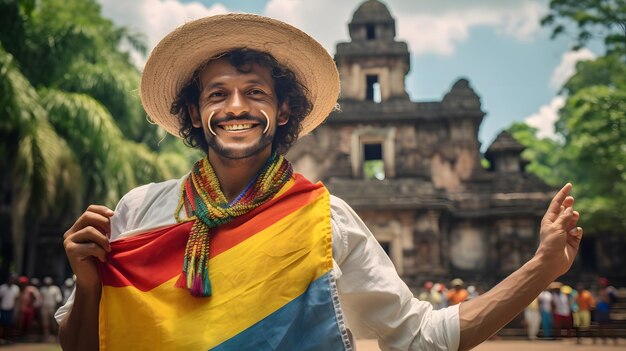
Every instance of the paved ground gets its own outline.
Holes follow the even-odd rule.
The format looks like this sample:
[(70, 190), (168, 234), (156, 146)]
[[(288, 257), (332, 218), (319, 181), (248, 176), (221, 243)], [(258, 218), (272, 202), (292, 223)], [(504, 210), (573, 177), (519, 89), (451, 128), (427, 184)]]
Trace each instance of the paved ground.
[[(592, 340), (584, 339), (581, 345), (577, 345), (575, 340), (569, 339), (570, 340), (552, 341), (510, 341), (488, 341), (473, 349), (475, 351), (562, 351), (626, 351), (626, 339), (619, 339), (616, 346), (613, 340), (609, 340), (606, 345), (599, 339), (598, 344), (594, 345)], [(379, 351), (376, 341), (366, 340), (357, 340), (357, 351)]]
[[(618, 339), (617, 345), (614, 344), (613, 340), (609, 340), (607, 344), (603, 344), (600, 340), (595, 346), (591, 340), (585, 339), (581, 345), (577, 345), (574, 340), (548, 341), (487, 341), (473, 350), (478, 351), (500, 351), (504, 350), (509, 351), (609, 351), (626, 350), (626, 339)], [(14, 344), (10, 345), (0, 346), (1, 350), (24, 351), (61, 351), (60, 346), (53, 344)], [(375, 341), (367, 340), (359, 340), (357, 343), (358, 351), (377, 351), (379, 350)]]

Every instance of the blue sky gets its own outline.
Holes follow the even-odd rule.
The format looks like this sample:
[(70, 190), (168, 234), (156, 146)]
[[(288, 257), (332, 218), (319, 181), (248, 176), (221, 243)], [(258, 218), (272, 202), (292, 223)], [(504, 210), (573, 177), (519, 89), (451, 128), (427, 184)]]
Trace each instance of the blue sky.
[[(397, 40), (407, 41), (411, 53), (411, 70), (406, 80), (407, 89), (413, 101), (440, 100), (458, 78), (466, 77), (481, 98), (483, 109), (487, 114), (478, 133), (484, 150), (500, 131), (516, 121), (525, 121), (541, 130), (541, 135), (550, 136), (556, 112), (565, 99), (557, 94), (560, 86), (571, 73), (577, 60), (593, 58), (594, 53), (586, 49), (578, 52), (568, 52), (572, 40), (565, 37), (554, 40), (549, 39), (549, 29), (540, 27), (539, 20), (547, 11), (547, 0), (478, 0), (474, 1), (454, 0), (383, 0), (396, 20)], [(139, 0), (124, 2), (117, 0), (101, 0), (104, 14), (118, 24), (146, 33), (151, 47), (173, 28), (190, 20), (208, 15), (230, 12), (246, 12), (264, 15), (282, 20), (298, 27), (320, 41), (330, 53), (334, 55), (336, 42), (348, 40), (347, 24), (361, 1), (353, 0)], [(137, 56), (137, 62), (140, 67), (145, 59)]]

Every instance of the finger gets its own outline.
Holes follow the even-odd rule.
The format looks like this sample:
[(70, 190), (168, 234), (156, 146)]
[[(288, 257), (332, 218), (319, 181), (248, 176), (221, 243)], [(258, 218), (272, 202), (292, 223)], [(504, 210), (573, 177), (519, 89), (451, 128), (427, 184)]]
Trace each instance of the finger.
[(66, 236), (71, 234), (84, 228), (88, 226), (92, 226), (96, 228), (104, 235), (110, 234), (110, 217), (97, 212), (91, 211), (87, 211), (83, 213), (66, 234)]
[(580, 216), (579, 212), (574, 210), (572, 215), (572, 219), (569, 222), (566, 228), (566, 231), (570, 232), (569, 231), (575, 228), (580, 217)]
[(563, 228), (566, 228), (566, 225), (572, 220), (573, 216), (573, 209), (574, 208), (568, 207), (559, 215), (555, 222), (557, 225)]
[(75, 243), (90, 243), (92, 242), (98, 245), (108, 252), (110, 251), (110, 243), (108, 239), (99, 232), (96, 228), (90, 226), (83, 229), (68, 237), (66, 240), (70, 240)]
[(581, 227), (576, 227), (569, 231), (567, 237), (567, 241), (568, 245), (577, 250), (578, 250), (582, 239), (583, 233), (583, 231)]
[(565, 207), (572, 207), (574, 203), (574, 198), (571, 196), (567, 196), (564, 200), (562, 205)]
[(105, 206), (99, 205), (95, 205), (91, 204), (87, 209), (86, 212), (93, 212), (107, 217), (111, 217), (114, 215), (114, 211)]
[(93, 257), (97, 258), (100, 262), (106, 262), (107, 252), (100, 246), (92, 242), (88, 243), (78, 243), (72, 242), (67, 245), (66, 250), (69, 256), (78, 258), (82, 260), (86, 258)]
[(580, 239), (582, 238), (583, 233), (583, 229), (580, 227), (576, 227), (568, 231), (568, 235), (575, 238)]
[(560, 211), (561, 206), (562, 206), (565, 199), (569, 194), (572, 188), (572, 183), (567, 183), (553, 198), (544, 217), (546, 219), (550, 221), (554, 221), (558, 218)]

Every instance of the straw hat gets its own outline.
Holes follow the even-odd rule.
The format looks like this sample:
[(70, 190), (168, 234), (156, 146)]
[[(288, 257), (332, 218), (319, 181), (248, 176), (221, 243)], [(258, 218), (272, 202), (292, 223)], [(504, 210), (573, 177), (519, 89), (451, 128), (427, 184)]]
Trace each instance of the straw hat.
[(573, 289), (568, 285), (563, 285), (560, 289), (561, 293), (568, 295), (572, 293)]
[(300, 83), (309, 90), (309, 98), (314, 107), (311, 112), (303, 121), (300, 136), (305, 135), (323, 122), (336, 105), (340, 89), (338, 72), (332, 57), (319, 43), (305, 33), (294, 27), (280, 21), (261, 16), (249, 14), (227, 14), (202, 18), (182, 25), (166, 36), (153, 50), (146, 64), (142, 75), (140, 92), (142, 104), (151, 119), (173, 135), (179, 137), (179, 124), (177, 116), (170, 114), (171, 105), (182, 88), (192, 77), (195, 70), (216, 55), (239, 48), (252, 49), (270, 54), (282, 65), (293, 71)]
[(553, 282), (549, 284), (548, 289), (550, 290), (559, 289), (564, 285), (560, 282)]
[(462, 286), (464, 285), (464, 281), (463, 280), (459, 278), (456, 278), (451, 281), (451, 286), (455, 287), (456, 286)]

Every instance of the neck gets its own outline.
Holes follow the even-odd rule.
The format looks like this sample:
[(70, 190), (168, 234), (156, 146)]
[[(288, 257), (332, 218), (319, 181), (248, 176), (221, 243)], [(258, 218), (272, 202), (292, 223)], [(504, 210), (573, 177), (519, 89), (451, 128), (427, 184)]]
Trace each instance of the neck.
[(210, 149), (207, 156), (218, 180), (222, 191), (226, 198), (229, 202), (233, 201), (245, 188), (248, 184), (258, 173), (271, 155), (271, 146), (254, 156), (240, 159), (233, 159), (222, 157)]

